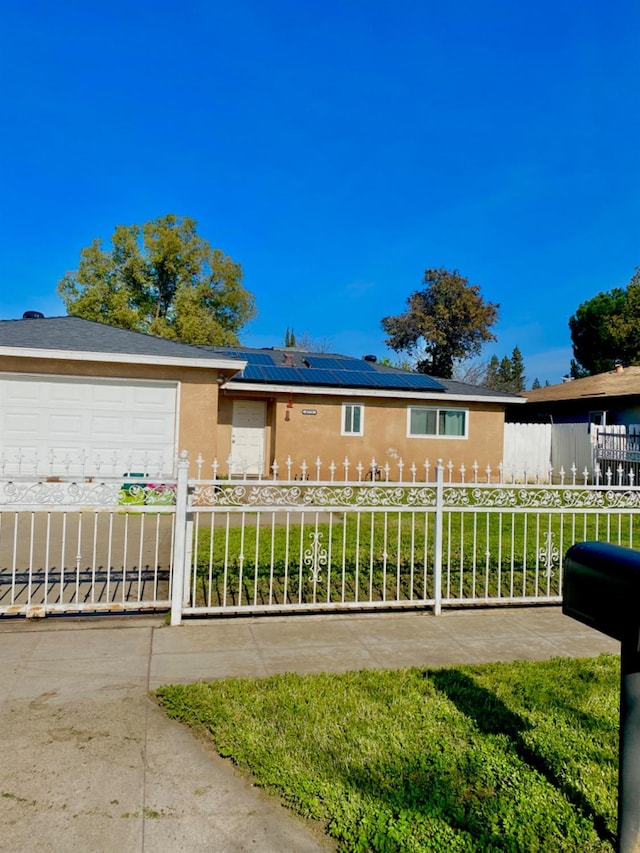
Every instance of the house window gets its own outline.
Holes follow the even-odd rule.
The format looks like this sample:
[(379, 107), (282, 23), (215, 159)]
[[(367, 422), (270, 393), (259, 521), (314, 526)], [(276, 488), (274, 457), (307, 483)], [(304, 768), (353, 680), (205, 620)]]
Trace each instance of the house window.
[(589, 411), (589, 423), (601, 426), (604, 426), (606, 423), (606, 411)]
[(460, 409), (444, 409), (420, 407), (410, 407), (408, 411), (408, 436), (413, 437), (435, 437), (468, 438), (468, 410)]
[(342, 435), (363, 435), (364, 406), (358, 404), (343, 404), (342, 409)]

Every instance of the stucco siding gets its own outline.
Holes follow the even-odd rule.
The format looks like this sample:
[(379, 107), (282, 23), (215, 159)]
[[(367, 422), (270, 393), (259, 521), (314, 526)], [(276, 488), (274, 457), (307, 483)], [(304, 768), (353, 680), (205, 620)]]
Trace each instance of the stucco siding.
[[(331, 461), (337, 465), (336, 478), (343, 476), (343, 460), (348, 457), (355, 477), (355, 466), (360, 462), (368, 469), (372, 457), (382, 467), (388, 462), (392, 468), (402, 459), (407, 469), (414, 462), (419, 469), (418, 477), (424, 479), (424, 463), (427, 458), (433, 466), (440, 457), (446, 463), (451, 459), (458, 469), (463, 464), (468, 470), (476, 461), (484, 471), (488, 464), (496, 473), (503, 454), (504, 411), (499, 405), (466, 404), (441, 400), (438, 405), (451, 409), (460, 408), (469, 411), (468, 438), (444, 438), (408, 437), (407, 432), (407, 406), (434, 406), (433, 401), (383, 399), (372, 397), (330, 397), (285, 393), (261, 397), (267, 401), (267, 422), (265, 475), (274, 460), (282, 467), (289, 456), (294, 462), (294, 474), (303, 460), (316, 472), (316, 459), (320, 458), (322, 465), (321, 476), (328, 478)], [(257, 393), (242, 395), (223, 392), (220, 401), (218, 428), (218, 446), (220, 462), (228, 457), (231, 447), (232, 415), (233, 399), (262, 399)], [(363, 405), (363, 435), (342, 435), (343, 406), (346, 402)]]

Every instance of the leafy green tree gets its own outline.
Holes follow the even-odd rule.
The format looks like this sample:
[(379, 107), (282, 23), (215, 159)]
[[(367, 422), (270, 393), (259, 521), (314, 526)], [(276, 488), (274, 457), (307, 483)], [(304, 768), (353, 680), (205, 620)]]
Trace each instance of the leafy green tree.
[(384, 317), (381, 322), (383, 329), (388, 336), (385, 344), (397, 352), (406, 352), (416, 363), (416, 371), (446, 378), (452, 377), (455, 362), (479, 354), (483, 343), (497, 339), (490, 329), (497, 321), (499, 305), (483, 301), (479, 286), (470, 284), (457, 270), (450, 272), (443, 268), (426, 270), (423, 281), (425, 288), (414, 292), (407, 299), (407, 310), (401, 315)]
[(393, 360), (388, 356), (385, 355), (379, 359), (378, 363), (381, 365), (391, 367), (402, 370), (409, 371), (413, 371), (413, 366), (408, 360), (404, 359), (399, 359)]
[(536, 377), (533, 381), (531, 388), (531, 390), (536, 390), (542, 387), (540, 382), (538, 378)]
[(571, 377), (578, 378), (612, 370), (618, 360), (630, 364), (640, 364), (640, 268), (632, 278), (626, 288), (615, 288), (611, 291), (598, 293), (595, 297), (581, 304), (569, 321), (574, 357), (571, 364)]
[(254, 296), (242, 286), (242, 267), (198, 235), (195, 220), (170, 214), (141, 225), (117, 226), (111, 239), (111, 247), (103, 249), (101, 239), (96, 239), (81, 252), (78, 269), (65, 275), (58, 285), (58, 292), (70, 314), (124, 328), (198, 345), (232, 345), (238, 343), (238, 332), (255, 314)]
[(287, 327), (285, 334), (285, 339), (284, 346), (294, 348), (296, 347), (296, 338), (294, 330)]

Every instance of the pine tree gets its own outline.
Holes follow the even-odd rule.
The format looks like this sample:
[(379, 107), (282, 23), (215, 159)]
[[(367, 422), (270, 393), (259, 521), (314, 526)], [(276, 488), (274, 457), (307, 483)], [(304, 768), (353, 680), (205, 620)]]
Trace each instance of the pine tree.
[(516, 346), (512, 353), (511, 357), (505, 356), (500, 360), (494, 354), (488, 365), (484, 384), (490, 389), (511, 393), (518, 393), (524, 390), (525, 386), (524, 364), (520, 350)]
[(511, 369), (510, 386), (509, 390), (518, 393), (525, 389), (525, 376), (524, 363), (520, 349), (516, 346), (512, 352), (511, 361)]

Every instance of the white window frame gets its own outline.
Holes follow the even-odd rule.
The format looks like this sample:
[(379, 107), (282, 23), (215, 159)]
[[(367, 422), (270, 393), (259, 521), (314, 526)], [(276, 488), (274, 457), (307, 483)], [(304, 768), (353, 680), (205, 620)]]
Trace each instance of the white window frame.
[[(407, 409), (407, 438), (422, 439), (463, 440), (467, 440), (469, 435), (469, 410), (465, 408), (449, 407), (420, 406), (410, 405)], [(416, 410), (435, 412), (436, 416), (436, 433), (432, 434), (420, 434), (411, 432), (411, 414)], [(448, 435), (439, 433), (440, 416), (442, 412), (452, 412), (464, 414), (464, 433), (461, 435)]]
[[(360, 403), (343, 403), (341, 407), (341, 435), (346, 436), (360, 436), (364, 435), (364, 405)], [(351, 429), (347, 429), (347, 409), (358, 409), (360, 413), (360, 428), (358, 431)], [(350, 424), (353, 425), (353, 410), (350, 417)]]

